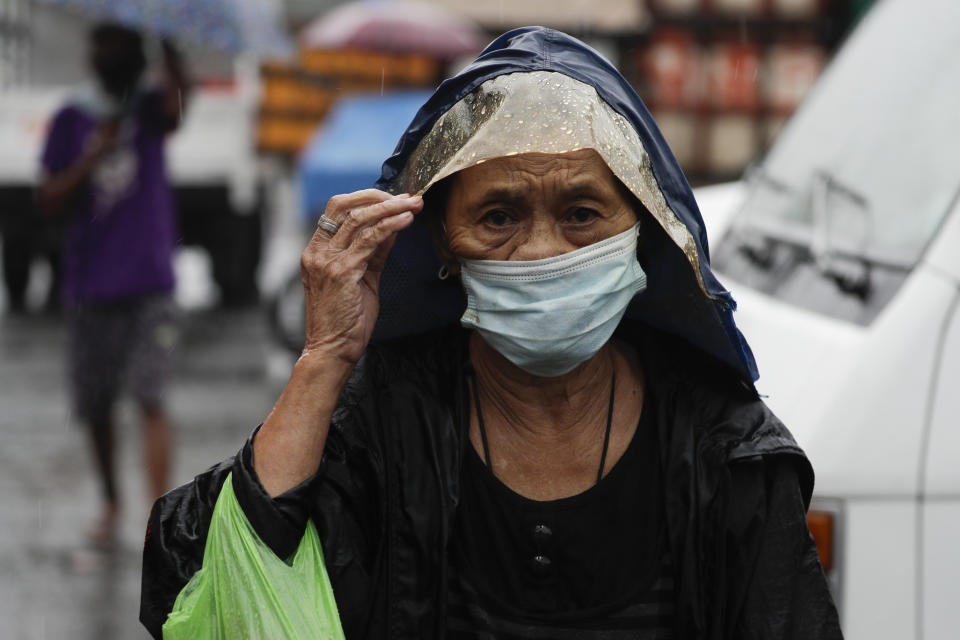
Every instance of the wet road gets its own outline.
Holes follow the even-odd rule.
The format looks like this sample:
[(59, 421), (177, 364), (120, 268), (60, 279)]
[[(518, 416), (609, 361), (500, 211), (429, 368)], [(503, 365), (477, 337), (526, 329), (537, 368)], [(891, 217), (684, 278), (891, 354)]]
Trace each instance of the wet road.
[[(97, 507), (98, 492), (83, 433), (70, 419), (64, 373), (64, 334), (60, 321), (40, 316), (20, 317), (0, 316), (0, 496), (0, 637), (30, 639), (88, 638), (102, 640), (149, 638), (137, 620), (140, 588), (140, 556), (147, 509), (140, 448), (140, 431), (135, 408), (127, 401), (118, 410), (119, 465), (124, 508), (118, 549), (112, 554), (98, 554), (84, 547), (84, 533)], [(215, 462), (234, 453), (270, 409), (282, 383), (287, 360), (270, 346), (262, 310), (238, 312), (205, 311), (184, 316), (177, 374), (171, 392), (171, 414), (175, 435), (174, 484), (182, 483)]]

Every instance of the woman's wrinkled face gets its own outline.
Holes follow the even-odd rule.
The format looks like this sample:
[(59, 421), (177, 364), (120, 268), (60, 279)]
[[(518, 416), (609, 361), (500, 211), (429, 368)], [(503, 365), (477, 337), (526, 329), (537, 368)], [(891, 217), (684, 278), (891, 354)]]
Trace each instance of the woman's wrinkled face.
[(449, 248), (458, 257), (489, 260), (533, 260), (552, 257), (578, 249), (625, 231), (636, 223), (637, 215), (628, 195), (599, 155), (594, 150), (586, 149), (562, 154), (532, 153), (494, 159), (464, 170), (454, 176), (447, 202), (445, 222)]

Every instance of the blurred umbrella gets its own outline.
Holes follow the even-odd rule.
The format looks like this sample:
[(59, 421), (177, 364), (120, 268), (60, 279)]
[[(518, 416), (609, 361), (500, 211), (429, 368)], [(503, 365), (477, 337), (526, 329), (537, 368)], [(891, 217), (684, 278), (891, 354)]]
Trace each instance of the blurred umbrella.
[(477, 26), (467, 19), (440, 6), (412, 0), (359, 0), (336, 7), (307, 25), (300, 33), (301, 45), (307, 48), (335, 49), (348, 48), (403, 53), (419, 53), (440, 58), (452, 58), (478, 52), (487, 41)]
[(95, 19), (112, 21), (162, 37), (172, 37), (189, 41), (195, 44), (234, 52), (245, 51), (262, 54), (286, 55), (291, 49), (289, 39), (280, 25), (278, 8), (274, 0), (37, 0), (41, 3), (81, 12)]
[(385, 94), (359, 94), (343, 98), (334, 107), (323, 124), (318, 129), (299, 158), (297, 174), (302, 198), (302, 211), (304, 218), (313, 224), (331, 196), (368, 188), (379, 178), (383, 161), (390, 156), (398, 140), (423, 103), (428, 99), (432, 92), (425, 90), (392, 91)]

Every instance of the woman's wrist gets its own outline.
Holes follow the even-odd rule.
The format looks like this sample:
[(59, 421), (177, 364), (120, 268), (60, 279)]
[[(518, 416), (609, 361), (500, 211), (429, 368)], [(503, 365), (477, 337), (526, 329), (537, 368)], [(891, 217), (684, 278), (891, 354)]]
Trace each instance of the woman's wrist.
[(353, 364), (335, 355), (320, 351), (311, 351), (303, 353), (294, 366), (287, 384), (268, 421), (270, 421), (278, 411), (289, 418), (292, 414), (307, 418), (308, 425), (300, 425), (311, 429), (316, 425), (316, 421), (324, 422), (328, 421), (353, 371)]
[(305, 349), (295, 363), (292, 376), (316, 383), (323, 381), (336, 384), (342, 391), (342, 386), (346, 384), (356, 364), (334, 352), (321, 349)]

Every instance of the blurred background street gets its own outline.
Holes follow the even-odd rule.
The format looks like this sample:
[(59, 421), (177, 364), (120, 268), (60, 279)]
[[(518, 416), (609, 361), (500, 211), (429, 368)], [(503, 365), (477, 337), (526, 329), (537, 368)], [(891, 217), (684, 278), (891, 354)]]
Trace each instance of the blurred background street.
[[(117, 549), (104, 555), (90, 550), (83, 535), (94, 514), (99, 494), (83, 428), (70, 421), (63, 359), (64, 337), (59, 321), (48, 318), (0, 317), (0, 424), (0, 492), (3, 496), (0, 512), (0, 637), (23, 639), (81, 638), (98, 639), (148, 638), (137, 619), (140, 585), (140, 560), (147, 510), (142, 467), (141, 432), (134, 406), (121, 404), (118, 423), (123, 512)], [(175, 441), (172, 481), (178, 485), (215, 462), (233, 454), (270, 409), (279, 387), (268, 380), (265, 366), (269, 350), (263, 314), (253, 309), (236, 311), (208, 311), (186, 314), (182, 327), (182, 340), (170, 402)]]

